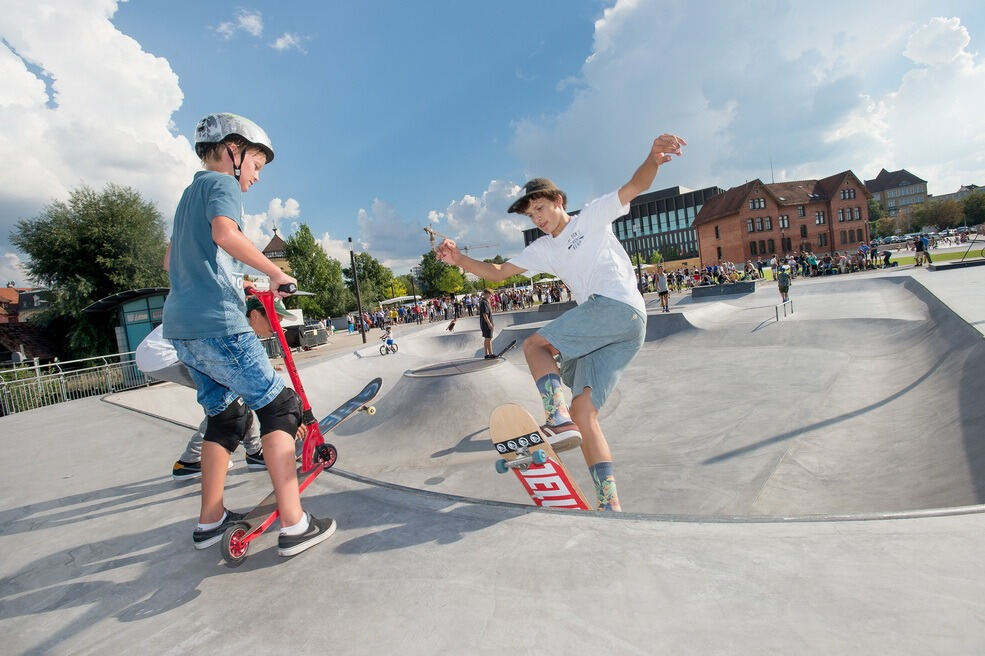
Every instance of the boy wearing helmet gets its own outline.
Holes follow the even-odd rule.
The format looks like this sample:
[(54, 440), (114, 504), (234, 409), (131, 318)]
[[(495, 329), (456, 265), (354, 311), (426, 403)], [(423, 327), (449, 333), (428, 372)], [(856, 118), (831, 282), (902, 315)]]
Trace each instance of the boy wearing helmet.
[(179, 359), (186, 365), (209, 421), (202, 447), (202, 495), (199, 522), (193, 533), (194, 546), (200, 550), (219, 542), (224, 531), (244, 516), (224, 509), (223, 492), (230, 453), (235, 450), (252, 408), (259, 420), (264, 458), (274, 489), (282, 526), (277, 548), (281, 556), (295, 555), (329, 537), (337, 527), (332, 519), (318, 520), (302, 510), (295, 471), (294, 435), (301, 422), (300, 399), (274, 372), (265, 351), (248, 323), (241, 275), (236, 272), (236, 260), (269, 276), (271, 290), (280, 296), (279, 286), (297, 282), (265, 257), (242, 232), (242, 194), (258, 181), (260, 170), (275, 158), (270, 139), (258, 125), (238, 115), (222, 113), (205, 116), (196, 127), (195, 148), (204, 165), (184, 192), (175, 213), (172, 236), (167, 256), (171, 290), (164, 307), (163, 336), (172, 341)]
[[(454, 241), (446, 239), (437, 248), (438, 258), (487, 280), (500, 281), (517, 274), (552, 273), (563, 280), (579, 304), (531, 336), (524, 342), (524, 354), (540, 395), (548, 419), (541, 429), (548, 441), (560, 449), (580, 445), (594, 483), (600, 509), (620, 511), (610, 449), (598, 421), (599, 411), (624, 370), (645, 341), (646, 311), (631, 262), (610, 228), (613, 221), (628, 212), (630, 201), (651, 186), (660, 166), (681, 153), (686, 140), (666, 133), (653, 141), (649, 154), (626, 185), (588, 204), (576, 217), (566, 214), (566, 195), (547, 178), (531, 179), (508, 211), (527, 215), (545, 235), (528, 245), (520, 255), (502, 264), (479, 262), (460, 253)], [(562, 382), (572, 390), (573, 400), (569, 409), (562, 392)], [(554, 357), (561, 355), (560, 369)]]

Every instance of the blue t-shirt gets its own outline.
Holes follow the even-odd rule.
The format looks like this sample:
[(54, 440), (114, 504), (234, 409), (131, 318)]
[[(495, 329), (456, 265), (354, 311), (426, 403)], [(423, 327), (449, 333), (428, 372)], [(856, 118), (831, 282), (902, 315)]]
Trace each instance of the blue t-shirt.
[(231, 175), (210, 171), (199, 171), (183, 193), (176, 210), (173, 225), (169, 266), (171, 290), (165, 302), (163, 320), (163, 337), (170, 339), (192, 339), (227, 336), (251, 331), (245, 315), (245, 301), (240, 264), (212, 240), (212, 220), (218, 216), (229, 217), (242, 229), (242, 194), (238, 181)]

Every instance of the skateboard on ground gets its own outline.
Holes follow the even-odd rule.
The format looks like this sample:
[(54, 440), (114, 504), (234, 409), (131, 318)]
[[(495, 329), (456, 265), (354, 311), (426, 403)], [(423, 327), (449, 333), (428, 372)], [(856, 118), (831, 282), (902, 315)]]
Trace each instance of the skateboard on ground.
[[(344, 403), (320, 422), (316, 422), (299, 376), (278, 317), (273, 306), (273, 291), (251, 291), (262, 303), (272, 327), (280, 342), (284, 353), (284, 362), (295, 389), (302, 402), (302, 422), (306, 429), (301, 454), (301, 464), (297, 471), (300, 492), (304, 491), (322, 471), (333, 466), (337, 459), (337, 449), (324, 441), (324, 435), (359, 411), (375, 414), (375, 408), (368, 405), (377, 395), (383, 382), (378, 377), (365, 386), (361, 392)], [(279, 517), (275, 495), (273, 490), (239, 522), (225, 531), (220, 544), (222, 555), (228, 566), (238, 566), (245, 560), (250, 543), (266, 531)], [(296, 286), (290, 285), (282, 291), (296, 293)]]
[(514, 339), (505, 347), (499, 352), (495, 354), (496, 358), (501, 357), (507, 352), (517, 345), (517, 340)]
[(502, 457), (495, 465), (498, 473), (514, 472), (535, 505), (543, 507), (591, 510), (590, 506), (555, 451), (539, 431), (539, 424), (525, 409), (515, 404), (503, 404), (494, 409), (490, 418), (490, 432), (493, 446)]

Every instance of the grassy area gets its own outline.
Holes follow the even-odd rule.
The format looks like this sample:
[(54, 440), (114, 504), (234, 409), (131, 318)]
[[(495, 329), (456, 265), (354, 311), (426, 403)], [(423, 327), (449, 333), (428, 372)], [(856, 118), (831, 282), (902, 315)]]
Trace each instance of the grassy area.
[[(965, 254), (965, 250), (960, 251), (938, 252), (930, 252), (934, 263), (956, 260), (960, 260)], [(901, 266), (915, 264), (915, 259), (914, 255), (907, 255), (905, 256), (895, 256), (892, 260)], [(971, 259), (980, 257), (982, 253), (982, 249), (976, 245), (967, 253), (967, 259)]]

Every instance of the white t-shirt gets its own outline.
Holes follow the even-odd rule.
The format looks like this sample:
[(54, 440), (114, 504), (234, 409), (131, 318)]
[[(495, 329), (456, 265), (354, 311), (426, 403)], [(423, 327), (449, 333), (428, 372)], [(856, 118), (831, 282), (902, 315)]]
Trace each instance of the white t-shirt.
[(574, 300), (580, 305), (595, 293), (627, 304), (646, 314), (644, 300), (637, 288), (636, 277), (628, 255), (612, 231), (611, 225), (614, 220), (628, 212), (629, 205), (620, 203), (617, 192), (611, 192), (587, 204), (579, 214), (574, 216), (557, 238), (547, 235), (539, 238), (525, 248), (522, 253), (508, 261), (531, 274), (549, 273), (561, 278), (571, 291)]

